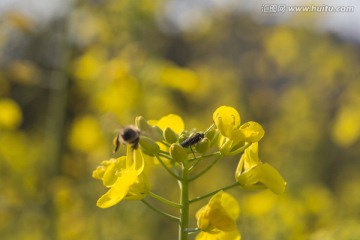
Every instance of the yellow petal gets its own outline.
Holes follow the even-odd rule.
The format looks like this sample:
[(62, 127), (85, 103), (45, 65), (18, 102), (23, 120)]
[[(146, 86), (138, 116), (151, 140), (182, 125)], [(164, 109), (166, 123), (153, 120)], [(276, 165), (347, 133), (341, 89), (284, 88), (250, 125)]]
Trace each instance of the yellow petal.
[(221, 200), (221, 204), (223, 208), (224, 209), (226, 210), (228, 215), (233, 219), (235, 220), (239, 217), (240, 213), (240, 208), (238, 203), (236, 199), (229, 194), (225, 192), (223, 192)]
[(243, 159), (244, 157), (244, 170), (249, 169), (259, 164), (260, 162), (259, 158), (258, 157), (258, 143), (256, 142), (252, 144), (251, 145), (251, 146), (247, 148), (242, 156)]
[(104, 166), (98, 166), (92, 173), (92, 177), (96, 179), (102, 180), (106, 169)]
[(239, 231), (236, 229), (232, 231), (228, 232), (221, 231), (219, 230), (215, 229), (209, 232), (201, 232), (197, 235), (196, 240), (240, 240), (241, 238)]
[(214, 227), (220, 230), (225, 231), (231, 231), (236, 229), (236, 220), (239, 215), (239, 206), (236, 200), (230, 195), (222, 191), (220, 191), (211, 198), (208, 205), (210, 207), (209, 216), (211, 222)]
[(112, 159), (104, 164), (106, 164), (106, 169), (103, 176), (102, 181), (103, 179), (103, 184), (107, 187), (111, 187), (116, 181), (120, 175), (122, 170), (125, 169), (126, 156), (122, 156), (116, 159)]
[(280, 174), (275, 168), (270, 165), (266, 163), (265, 163), (261, 165), (261, 173), (260, 178), (262, 183), (267, 186), (270, 190), (277, 194), (281, 194), (285, 191), (286, 183), (282, 176)]
[(240, 185), (241, 185), (245, 188), (250, 188), (254, 187), (253, 189), (263, 188), (267, 188), (277, 194), (283, 193), (285, 191), (286, 183), (282, 177), (277, 170), (270, 165), (266, 163), (261, 163), (256, 166), (248, 170), (241, 174), (237, 173), (236, 178)]
[(136, 170), (128, 170), (118, 178), (108, 192), (106, 192), (103, 196), (99, 198), (97, 202), (97, 206), (101, 208), (107, 208), (112, 206), (118, 203), (125, 197), (129, 190), (130, 186), (136, 182), (138, 176)]
[[(104, 178), (105, 173), (109, 167), (110, 166), (114, 164), (115, 164), (119, 165), (120, 159), (121, 158), (116, 159), (112, 158), (111, 159), (103, 161), (102, 162), (100, 166), (99, 166), (93, 171), (92, 176), (92, 177), (96, 179), (103, 180)], [(118, 166), (119, 169), (122, 167)], [(121, 157), (124, 158), (126, 157)]]
[(213, 227), (211, 224), (209, 216), (210, 207), (207, 205), (201, 208), (201, 209), (197, 211), (196, 215), (197, 221), (197, 226), (204, 231), (209, 231), (214, 228)]
[(239, 128), (240, 126), (241, 119), (239, 114), (236, 109), (233, 108), (228, 106), (222, 106), (215, 110), (213, 114), (213, 118), (214, 122), (221, 133), (224, 136), (231, 138), (234, 130)]
[(164, 130), (167, 128), (171, 128), (175, 133), (179, 134), (183, 131), (185, 126), (183, 121), (181, 117), (177, 115), (173, 114), (169, 114), (161, 118), (156, 124), (159, 127), (163, 130)]
[(265, 132), (261, 125), (259, 123), (250, 121), (244, 124), (240, 127), (240, 129), (244, 135), (245, 141), (248, 142), (256, 142), (260, 141), (263, 136), (264, 136)]
[(135, 149), (137, 150), (133, 150), (134, 167), (137, 170), (137, 174), (140, 175), (143, 171), (145, 166), (144, 162), (144, 158), (142, 153), (140, 149)]
[(148, 193), (150, 188), (150, 185), (148, 180), (143, 174), (141, 175), (140, 175), (135, 183), (131, 185), (127, 194), (124, 199), (127, 200), (140, 200), (144, 198)]
[(116, 174), (118, 170), (117, 170), (115, 162), (114, 162), (108, 166), (105, 171), (103, 177), (103, 183), (106, 187), (110, 187), (115, 183), (118, 178), (118, 176)]

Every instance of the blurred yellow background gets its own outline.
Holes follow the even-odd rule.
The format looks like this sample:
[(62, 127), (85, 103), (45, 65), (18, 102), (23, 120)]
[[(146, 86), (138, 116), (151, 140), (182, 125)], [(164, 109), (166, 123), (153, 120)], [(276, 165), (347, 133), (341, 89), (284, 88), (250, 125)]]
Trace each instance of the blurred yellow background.
[[(262, 24), (249, 14), (228, 6), (203, 6), (202, 11), (197, 11), (190, 3), (183, 9), (174, 10), (178, 1), (80, 0), (69, 3), (67, 10), (50, 20), (40, 20), (25, 12), (13, 10), (2, 13), (0, 25), (0, 240), (103, 240), (122, 239), (126, 240), (177, 239), (177, 225), (153, 212), (140, 202), (124, 202), (105, 210), (96, 208), (96, 199), (106, 191), (99, 182), (91, 178), (91, 172), (100, 162), (111, 157), (113, 138), (117, 129), (133, 123), (136, 116), (141, 115), (148, 119), (157, 119), (172, 112), (182, 116), (188, 129), (196, 128), (203, 131), (211, 124), (213, 111), (221, 105), (229, 105), (238, 109), (244, 122), (251, 120), (259, 122), (267, 132), (260, 144), (260, 158), (276, 167), (288, 183), (286, 192), (279, 196), (267, 191), (249, 192), (233, 189), (229, 191), (240, 201), (241, 215), (238, 225), (244, 240), (340, 240), (360, 240), (360, 48), (359, 43), (325, 32), (319, 33), (312, 31), (310, 27), (295, 27), (288, 22), (304, 22), (310, 25), (322, 14), (298, 14), (285, 23)], [(191, 193), (193, 197), (232, 183), (238, 158), (222, 160), (209, 174), (193, 183)], [(178, 195), (176, 182), (169, 179), (164, 170), (158, 168), (156, 176), (152, 176), (153, 191), (176, 200)], [(182, 10), (187, 12), (183, 16), (183, 26), (174, 20)], [(206, 203), (201, 201), (192, 211)], [(190, 221), (195, 224), (195, 217)]]

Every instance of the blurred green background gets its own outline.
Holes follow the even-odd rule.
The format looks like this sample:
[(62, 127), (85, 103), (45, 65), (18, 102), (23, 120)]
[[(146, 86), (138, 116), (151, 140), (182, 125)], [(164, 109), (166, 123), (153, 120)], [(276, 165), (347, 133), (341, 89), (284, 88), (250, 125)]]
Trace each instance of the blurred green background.
[[(286, 192), (278, 197), (269, 191), (247, 192), (233, 189), (229, 192), (237, 197), (241, 205), (241, 215), (238, 225), (244, 240), (304, 240), (353, 240), (360, 239), (360, 51), (359, 43), (326, 32), (318, 33), (309, 27), (325, 14), (300, 13), (281, 23), (266, 24), (232, 6), (218, 5), (216, 1), (205, 1), (201, 9), (193, 3), (175, 5), (180, 1), (79, 0), (63, 2), (68, 6), (60, 10), (50, 19), (37, 18), (24, 11), (10, 10), (2, 13), (0, 24), (0, 240), (79, 240), (122, 239), (126, 240), (177, 239), (177, 225), (153, 212), (140, 202), (124, 202), (105, 210), (96, 207), (96, 201), (106, 190), (100, 182), (91, 178), (92, 170), (103, 160), (110, 159), (115, 131), (123, 126), (134, 123), (134, 117), (141, 115), (148, 119), (157, 119), (169, 113), (179, 114), (184, 118), (187, 129), (205, 130), (212, 122), (212, 113), (219, 105), (229, 105), (239, 109), (243, 122), (253, 120), (262, 124), (266, 132), (264, 139), (260, 142), (260, 158), (278, 168), (288, 183)], [(193, 197), (232, 182), (238, 158), (224, 159), (207, 175), (194, 182), (191, 193)], [(178, 192), (175, 180), (170, 179), (160, 167), (151, 177), (153, 191), (176, 201)], [(194, 206), (194, 213), (205, 201)], [(258, 9), (258, 16), (265, 15)], [(195, 217), (190, 221), (195, 224)]]

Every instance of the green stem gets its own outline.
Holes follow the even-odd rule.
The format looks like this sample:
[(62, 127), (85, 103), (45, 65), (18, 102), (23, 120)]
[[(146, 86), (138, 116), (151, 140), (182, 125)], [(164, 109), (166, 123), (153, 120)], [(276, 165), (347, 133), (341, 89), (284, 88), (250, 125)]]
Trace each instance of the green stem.
[(166, 143), (168, 142), (162, 141), (161, 142), (161, 143), (168, 147), (170, 147), (170, 144)]
[(156, 212), (162, 215), (170, 218), (174, 220), (179, 221), (180, 219), (180, 218), (169, 214), (162, 211), (153, 206), (144, 199), (140, 200), (151, 209)]
[(165, 153), (160, 152), (158, 155), (162, 157), (166, 158), (172, 161), (174, 160), (171, 158), (172, 157), (167, 154), (163, 154)]
[(246, 143), (244, 143), (246, 144), (242, 147), (232, 152), (231, 151), (231, 155), (235, 155), (241, 153), (249, 147), (252, 143), (250, 142)]
[(168, 173), (178, 180), (181, 180), (181, 178), (169, 169), (163, 161), (157, 154), (156, 157), (164, 168), (165, 168)]
[(190, 200), (189, 203), (193, 203), (195, 202), (211, 196), (222, 190), (226, 190), (240, 185), (238, 184), (240, 183), (236, 182), (232, 184), (221, 188), (206, 194), (195, 198)]
[(203, 155), (193, 158), (189, 159), (189, 162), (191, 162), (199, 159), (206, 158), (214, 156), (217, 156), (221, 154), (220, 151), (215, 152), (210, 154)]
[(203, 158), (199, 158), (189, 169), (189, 173), (190, 172), (200, 163)]
[(179, 240), (188, 240), (188, 232), (185, 230), (188, 228), (189, 208), (189, 188), (188, 181), (189, 169), (189, 165), (188, 160), (185, 160), (182, 165), (182, 177), (180, 181), (179, 180), (181, 194), (180, 199), (181, 197), (180, 201), (182, 206), (180, 210), (180, 215), (179, 234)]
[(188, 234), (192, 234), (197, 233), (202, 230), (199, 228), (189, 228), (184, 231), (188, 232)]
[(150, 192), (147, 194), (155, 199), (160, 201), (168, 205), (176, 208), (180, 208), (182, 207), (181, 204), (176, 203), (166, 199), (154, 193)]
[[(218, 160), (223, 156), (221, 155), (219, 155), (213, 162), (202, 171), (198, 174), (190, 178), (189, 177), (189, 182), (194, 180), (198, 178), (204, 174), (216, 164)], [(196, 164), (195, 162), (194, 166)]]

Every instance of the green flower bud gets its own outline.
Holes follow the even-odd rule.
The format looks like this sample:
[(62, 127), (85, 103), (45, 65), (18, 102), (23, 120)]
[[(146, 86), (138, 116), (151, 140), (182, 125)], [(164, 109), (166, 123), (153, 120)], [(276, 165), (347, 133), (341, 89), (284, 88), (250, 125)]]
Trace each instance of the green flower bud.
[(219, 146), (219, 149), (222, 155), (226, 156), (230, 156), (231, 154), (232, 141), (227, 139), (226, 141), (221, 144), (221, 146)]
[(140, 138), (139, 144), (142, 151), (144, 153), (150, 156), (154, 156), (158, 154), (160, 152), (160, 148), (156, 142), (152, 139), (144, 136)]
[(179, 137), (179, 143), (180, 143), (186, 140), (189, 136), (189, 134), (188, 133), (184, 131), (184, 132), (181, 133)]
[(207, 138), (210, 140), (210, 146), (213, 146), (217, 141), (220, 135), (220, 133), (218, 129), (212, 129), (206, 133), (205, 136)]
[(179, 162), (180, 162), (184, 161), (187, 157), (188, 154), (187, 153), (186, 149), (185, 149), (179, 144), (175, 143), (171, 145), (169, 149), (170, 154), (174, 161)]
[(202, 138), (200, 142), (196, 144), (196, 148), (195, 146), (197, 152), (200, 153), (204, 153), (209, 149), (210, 145), (210, 140), (207, 138)]
[(163, 138), (164, 136), (165, 141), (171, 144), (177, 142), (178, 138), (178, 135), (170, 128), (166, 128), (163, 133)]
[(135, 123), (136, 127), (144, 131), (148, 129), (150, 125), (147, 122), (145, 118), (141, 116), (137, 116), (135, 119)]
[(135, 118), (135, 124), (141, 131), (141, 132), (155, 140), (155, 141), (159, 141), (163, 140), (163, 133), (161, 129), (157, 126), (153, 126), (149, 124), (148, 123), (144, 117), (140, 116), (139, 116)]

